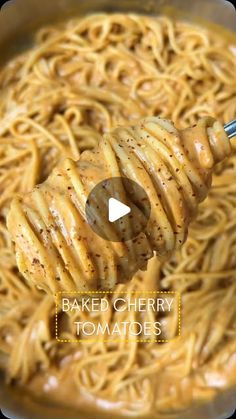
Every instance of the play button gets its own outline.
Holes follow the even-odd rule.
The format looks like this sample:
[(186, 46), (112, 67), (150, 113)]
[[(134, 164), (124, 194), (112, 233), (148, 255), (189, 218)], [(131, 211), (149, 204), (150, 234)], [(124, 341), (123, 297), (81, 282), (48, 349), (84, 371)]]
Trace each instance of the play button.
[(91, 191), (87, 199), (85, 208), (87, 221), (94, 232), (104, 239), (115, 242), (124, 242), (135, 238), (145, 229), (149, 219), (151, 207), (146, 191), (137, 183), (130, 179), (121, 177), (112, 177), (104, 180), (97, 184)]
[(108, 218), (110, 222), (114, 222), (131, 212), (131, 208), (114, 198), (110, 198), (109, 201), (109, 203)]

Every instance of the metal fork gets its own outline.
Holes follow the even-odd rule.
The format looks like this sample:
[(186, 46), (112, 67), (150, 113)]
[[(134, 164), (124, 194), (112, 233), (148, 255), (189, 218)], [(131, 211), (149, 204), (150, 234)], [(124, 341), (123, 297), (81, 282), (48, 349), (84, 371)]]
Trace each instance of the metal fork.
[(228, 137), (231, 138), (235, 136), (236, 136), (236, 119), (235, 119), (228, 123), (229, 124), (224, 125), (224, 129)]

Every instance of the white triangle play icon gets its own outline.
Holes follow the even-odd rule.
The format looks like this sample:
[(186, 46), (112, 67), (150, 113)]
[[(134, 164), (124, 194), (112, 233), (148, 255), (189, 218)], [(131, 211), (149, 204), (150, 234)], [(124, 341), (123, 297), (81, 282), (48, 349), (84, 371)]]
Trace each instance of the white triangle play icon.
[(131, 212), (131, 208), (118, 200), (114, 198), (110, 198), (109, 200), (108, 213), (108, 217), (110, 222), (115, 222), (115, 221)]

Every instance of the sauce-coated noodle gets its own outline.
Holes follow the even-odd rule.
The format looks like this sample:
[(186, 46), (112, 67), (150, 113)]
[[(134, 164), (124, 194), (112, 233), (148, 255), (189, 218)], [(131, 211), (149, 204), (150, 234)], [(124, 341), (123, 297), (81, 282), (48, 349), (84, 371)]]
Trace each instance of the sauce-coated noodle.
[[(30, 387), (40, 396), (44, 393), (57, 401), (75, 405), (88, 403), (90, 407), (117, 409), (120, 413), (135, 416), (156, 412), (156, 417), (166, 417), (168, 412), (177, 412), (177, 418), (182, 417), (182, 410), (196, 402), (211, 400), (227, 386), (235, 387), (236, 315), (236, 157), (235, 153), (216, 168), (209, 197), (200, 207), (198, 218), (191, 227), (188, 239), (184, 245), (171, 259), (160, 266), (157, 259), (152, 259), (146, 273), (137, 274), (129, 284), (118, 286), (117, 290), (168, 289), (182, 292), (182, 337), (177, 337), (177, 309), (166, 320), (166, 336), (174, 339), (170, 344), (148, 343), (60, 343), (55, 340), (54, 323), (54, 301), (26, 283), (17, 271), (14, 254), (6, 227), (6, 217), (11, 200), (18, 193), (24, 193), (46, 178), (62, 156), (77, 160), (83, 150), (93, 148), (100, 141), (102, 133), (107, 132), (119, 125), (128, 125), (131, 120), (155, 115), (172, 120), (178, 130), (195, 124), (199, 118), (208, 115), (226, 123), (236, 117), (235, 45), (216, 32), (181, 21), (174, 22), (163, 16), (155, 18), (132, 15), (99, 15), (75, 20), (58, 27), (51, 27), (39, 31), (34, 49), (12, 60), (1, 70), (0, 79), (0, 286), (0, 348), (6, 357), (3, 363), (8, 379)], [(65, 337), (71, 337), (71, 324), (66, 322)]]
[[(193, 127), (178, 132), (171, 122), (157, 117), (142, 120), (135, 126), (117, 128), (105, 136), (94, 150), (85, 152), (77, 162), (67, 159), (58, 166), (44, 183), (35, 187), (31, 193), (13, 200), (7, 220), (7, 226), (14, 240), (18, 265), (20, 271), (28, 281), (32, 281), (40, 288), (53, 293), (60, 291), (81, 291), (113, 288), (117, 283), (127, 281), (140, 269), (145, 269), (148, 261), (156, 251), (157, 256), (168, 256), (185, 242), (189, 223), (195, 214), (199, 203), (206, 197), (211, 180), (212, 171), (215, 165), (231, 153), (230, 142), (221, 124), (212, 118), (203, 118)], [(107, 201), (112, 195), (132, 208), (131, 214), (122, 220), (118, 226), (110, 223), (104, 210)], [(141, 225), (144, 216), (142, 208), (142, 198), (134, 185), (133, 190), (121, 180), (127, 178), (139, 183), (146, 192), (151, 205), (150, 218), (144, 230), (132, 239), (128, 240), (130, 232), (135, 233), (136, 225)], [(106, 239), (102, 239), (96, 232), (92, 231), (85, 214), (86, 203), (89, 196), (90, 211), (96, 212), (95, 219), (96, 225), (103, 233)], [(90, 193), (98, 183), (109, 178), (117, 178), (116, 186), (103, 185), (102, 192), (92, 197)], [(114, 244), (113, 237), (119, 242)]]

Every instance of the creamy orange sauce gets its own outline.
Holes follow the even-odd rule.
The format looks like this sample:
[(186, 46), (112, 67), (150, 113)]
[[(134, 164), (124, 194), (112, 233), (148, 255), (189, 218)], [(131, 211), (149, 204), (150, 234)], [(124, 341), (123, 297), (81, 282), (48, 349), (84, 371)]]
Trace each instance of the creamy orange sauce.
[[(189, 418), (188, 414), (189, 403), (192, 403), (191, 410), (191, 417), (195, 419), (199, 419), (200, 415), (209, 415), (209, 407), (204, 404), (210, 400), (214, 401), (211, 408), (214, 416), (214, 404), (219, 407), (217, 413), (225, 411), (226, 413), (229, 405), (229, 400), (233, 400), (236, 395), (236, 390), (229, 390), (234, 383), (236, 371), (236, 356), (235, 354), (230, 357), (227, 365), (221, 365), (218, 370), (212, 370), (211, 366), (200, 368), (197, 372), (193, 372), (192, 376), (183, 378), (177, 385), (173, 382), (173, 378), (171, 373), (164, 372), (157, 375), (153, 374), (152, 381), (153, 388), (158, 388), (159, 397), (164, 396), (169, 393), (176, 393), (176, 398), (172, 404), (168, 404), (169, 416), (167, 412), (166, 418), (177, 417), (178, 419), (179, 415), (174, 413), (175, 409), (180, 409), (183, 418)], [(37, 374), (29, 383), (27, 387), (33, 395), (37, 395), (37, 399), (45, 403), (48, 401), (55, 403), (59, 406), (66, 407), (70, 409), (78, 409), (88, 413), (110, 412), (118, 417), (122, 416), (127, 416), (126, 403), (120, 401), (103, 399), (83, 391), (78, 391), (77, 387), (71, 378), (75, 360), (70, 359), (64, 366), (59, 369), (52, 368), (47, 372)], [(159, 414), (154, 411), (146, 415), (141, 418), (158, 418)], [(220, 394), (218, 389), (225, 389), (225, 395)], [(162, 382), (162, 388), (158, 387), (160, 382)], [(232, 409), (235, 406), (231, 403)]]

